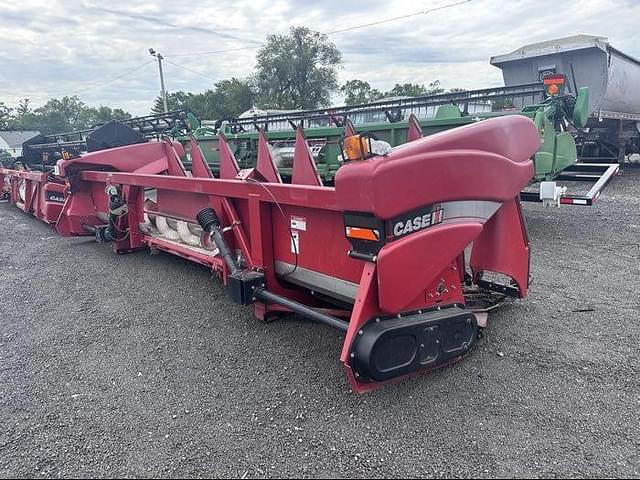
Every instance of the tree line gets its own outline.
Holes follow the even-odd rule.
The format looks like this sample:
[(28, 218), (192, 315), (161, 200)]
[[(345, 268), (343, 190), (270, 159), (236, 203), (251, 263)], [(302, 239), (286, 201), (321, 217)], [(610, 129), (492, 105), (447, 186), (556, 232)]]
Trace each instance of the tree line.
[[(322, 108), (330, 106), (333, 95), (341, 92), (347, 105), (373, 102), (382, 98), (430, 95), (445, 92), (437, 79), (427, 84), (412, 83), (396, 84), (390, 91), (382, 91), (372, 87), (367, 81), (356, 79), (350, 80), (340, 86), (338, 82), (338, 71), (343, 65), (342, 54), (327, 36), (304, 27), (292, 27), (288, 35), (269, 35), (264, 45), (257, 53), (255, 72), (245, 79), (234, 78), (217, 82), (212, 89), (197, 93), (180, 91), (167, 94), (167, 103), (169, 110), (180, 109), (190, 110), (201, 119), (224, 119), (233, 118), (252, 108), (285, 110)], [(164, 109), (162, 98), (158, 95), (152, 109), (153, 113), (160, 113)]]
[[(339, 86), (338, 71), (343, 65), (342, 54), (326, 35), (303, 27), (292, 27), (289, 34), (273, 34), (268, 36), (265, 43), (257, 53), (254, 73), (247, 78), (232, 78), (216, 82), (211, 89), (196, 93), (181, 91), (167, 93), (168, 110), (184, 109), (192, 112), (201, 119), (219, 120), (233, 118), (254, 107), (262, 109), (311, 109), (328, 107), (336, 94), (341, 93), (348, 105), (372, 102), (386, 97), (417, 96), (444, 92), (438, 80), (425, 84), (415, 83), (396, 84), (390, 91), (379, 91), (365, 80), (353, 79)], [(76, 96), (66, 96), (60, 99), (51, 99), (43, 106), (32, 110), (29, 99), (23, 99), (14, 110), (0, 101), (0, 129), (25, 130), (37, 130), (45, 134), (90, 128), (113, 119), (131, 118), (131, 114), (122, 109), (106, 106), (92, 107), (87, 105)], [(160, 113), (164, 111), (162, 98), (157, 96), (151, 108), (151, 113)]]
[(29, 98), (21, 100), (16, 108), (10, 108), (0, 101), (0, 130), (32, 130), (47, 134), (86, 129), (114, 119), (118, 120), (131, 118), (131, 114), (121, 109), (102, 105), (97, 107), (88, 106), (76, 96), (66, 96), (60, 99), (51, 99), (41, 107), (32, 109)]

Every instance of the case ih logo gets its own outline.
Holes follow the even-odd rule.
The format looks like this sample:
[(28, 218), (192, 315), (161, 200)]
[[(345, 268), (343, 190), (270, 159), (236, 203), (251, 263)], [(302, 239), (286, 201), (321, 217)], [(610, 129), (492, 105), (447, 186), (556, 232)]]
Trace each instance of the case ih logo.
[(444, 217), (444, 211), (442, 207), (439, 206), (433, 209), (423, 209), (422, 211), (414, 212), (411, 214), (398, 217), (391, 222), (393, 236), (396, 238), (400, 238), (415, 232), (438, 224), (442, 222)]
[(58, 192), (52, 191), (47, 191), (46, 194), (46, 200), (50, 202), (63, 203), (64, 203), (65, 200), (63, 194)]

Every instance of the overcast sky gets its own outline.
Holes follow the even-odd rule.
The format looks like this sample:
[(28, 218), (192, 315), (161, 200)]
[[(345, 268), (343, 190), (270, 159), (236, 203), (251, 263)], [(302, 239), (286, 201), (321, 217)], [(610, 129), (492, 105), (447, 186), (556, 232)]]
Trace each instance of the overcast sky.
[[(409, 1), (393, 0), (370, 0), (366, 2), (338, 0), (228, 0), (107, 2), (95, 0), (0, 0), (0, 101), (13, 106), (20, 98), (29, 97), (35, 106), (44, 103), (48, 97), (75, 94), (90, 105), (105, 104), (124, 108), (135, 114), (147, 114), (159, 88), (157, 65), (149, 55), (148, 48), (152, 47), (166, 55), (165, 73), (168, 90), (201, 91), (211, 87), (217, 79), (249, 76), (253, 69), (256, 49), (269, 33), (286, 33), (291, 25), (302, 25), (325, 32), (446, 5), (460, 0)], [(525, 44), (582, 33), (606, 36), (615, 47), (640, 59), (640, 0), (473, 0), (459, 6), (365, 28), (334, 34), (331, 38), (344, 55), (344, 65), (340, 72), (341, 82), (354, 78), (363, 78), (379, 89), (388, 89), (398, 82), (428, 83), (439, 78), (444, 87), (479, 88), (502, 85), (501, 72), (487, 63), (490, 56), (510, 52)], [(246, 49), (226, 53), (186, 56), (177, 55), (240, 48)], [(101, 86), (119, 76), (124, 77)]]

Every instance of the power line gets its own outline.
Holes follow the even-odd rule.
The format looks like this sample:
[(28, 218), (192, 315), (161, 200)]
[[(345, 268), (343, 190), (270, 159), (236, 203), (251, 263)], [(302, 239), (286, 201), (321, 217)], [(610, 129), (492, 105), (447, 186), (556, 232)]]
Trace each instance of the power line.
[[(471, 2), (473, 0), (463, 0), (457, 2), (444, 5), (437, 7), (426, 9), (403, 15), (384, 19), (372, 22), (352, 26), (327, 32), (323, 32), (327, 35), (331, 35), (370, 27), (403, 19), (428, 14), (436, 11), (450, 8)], [(231, 49), (202, 52), (196, 52), (177, 54), (165, 55), (174, 57), (183, 56), (189, 56), (208, 55), (246, 50), (255, 50), (265, 45), (261, 44), (262, 45), (242, 47)]]
[(72, 92), (62, 93), (55, 93), (43, 95), (15, 94), (5, 92), (3, 94), (18, 98), (41, 99), (74, 95), (110, 84), (136, 72), (153, 62), (151, 59), (150, 61), (146, 62), (115, 77), (106, 81), (91, 85), (87, 87)]
[(154, 60), (151, 60), (138, 66), (116, 77), (111, 79), (77, 91), (64, 94), (57, 94), (52, 96), (64, 96), (73, 95), (87, 91), (92, 89), (101, 87), (107, 85), (123, 78), (140, 70), (149, 64), (154, 62)]
[(201, 72), (194, 70), (179, 64), (170, 61), (165, 58), (164, 60), (165, 62), (195, 74), (199, 75), (203, 77), (217, 82), (219, 80)]
[(246, 50), (252, 50), (260, 47), (261, 45), (256, 46), (251, 46), (234, 48), (228, 49), (211, 51), (176, 54), (165, 54), (165, 58), (168, 57), (181, 57), (202, 55), (206, 55), (231, 52)]
[[(327, 32), (324, 33), (327, 35), (332, 35), (349, 31), (366, 28), (407, 18), (413, 17), (421, 15), (426, 15), (432, 12), (445, 9), (450, 8), (471, 2), (473, 0), (462, 0), (457, 2), (452, 3), (399, 16), (389, 18), (377, 21), (353, 26)], [(219, 80), (202, 73), (166, 59), (167, 56), (178, 57), (205, 55), (247, 50), (254, 50), (264, 45), (242, 47), (204, 52), (195, 52), (179, 54), (165, 55), (165, 62), (173, 65), (177, 67), (215, 81)]]
[(352, 26), (341, 29), (328, 32), (325, 32), (326, 35), (334, 35), (334, 34), (346, 32), (378, 25), (398, 20), (412, 17), (424, 14), (424, 11), (420, 11), (413, 13), (395, 17), (390, 18), (370, 23)]
[(471, 2), (473, 0), (463, 0), (458, 2), (444, 5), (442, 6), (423, 10), (403, 15), (390, 18), (368, 23), (353, 26), (324, 33), (327, 35), (331, 35), (378, 25), (398, 20), (431, 13), (432, 12), (445, 9), (450, 8)]
[[(327, 35), (333, 35), (350, 31), (362, 29), (399, 20), (427, 14), (437, 11), (450, 8), (471, 2), (473, 0), (463, 0), (456, 2), (403, 15), (343, 28), (324, 33)], [(234, 48), (203, 52), (196, 52), (166, 55), (164, 61), (177, 67), (211, 80), (215, 81), (219, 80), (185, 66), (166, 60), (166, 56), (176, 57), (180, 57), (217, 54), (246, 50), (255, 50), (265, 45), (260, 43), (260, 45)], [(153, 62), (153, 59), (114, 78), (73, 92), (52, 94), (43, 96), (20, 95), (6, 94), (14, 97), (45, 98), (74, 95), (80, 93), (107, 85), (127, 76), (143, 68), (147, 65)]]

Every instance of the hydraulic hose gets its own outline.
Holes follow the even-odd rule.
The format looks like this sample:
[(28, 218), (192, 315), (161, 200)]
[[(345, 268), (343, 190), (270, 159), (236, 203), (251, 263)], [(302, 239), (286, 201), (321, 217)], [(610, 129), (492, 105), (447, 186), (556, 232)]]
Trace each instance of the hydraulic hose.
[(220, 223), (215, 211), (211, 208), (204, 208), (197, 213), (196, 218), (203, 230), (208, 233), (218, 249), (221, 256), (225, 262), (229, 270), (232, 275), (237, 273), (239, 269), (236, 263), (229, 247), (224, 239), (223, 235), (220, 228)]
[[(197, 213), (196, 218), (203, 230), (208, 233), (217, 247), (229, 270), (232, 281), (229, 285), (239, 285), (236, 298), (245, 298), (244, 290), (248, 290), (249, 283), (257, 280), (245, 274), (256, 273), (246, 270), (242, 270), (238, 267), (230, 250), (221, 232), (219, 220), (213, 208), (204, 208)], [(258, 275), (258, 285), (251, 286), (251, 292), (248, 297), (253, 296), (253, 301), (260, 300), (280, 305), (294, 312), (310, 319), (341, 330), (346, 331), (348, 327), (348, 322), (326, 314), (302, 304), (266, 290), (263, 283), (264, 279), (263, 275)], [(263, 286), (258, 286), (261, 282)]]
[(106, 228), (96, 231), (96, 236), (98, 241), (105, 241), (112, 242), (117, 240), (117, 229), (116, 222), (119, 217), (127, 213), (128, 209), (126, 204), (123, 200), (116, 188), (112, 186), (108, 186), (106, 192), (109, 197), (108, 206), (109, 210), (108, 219), (108, 224)]

